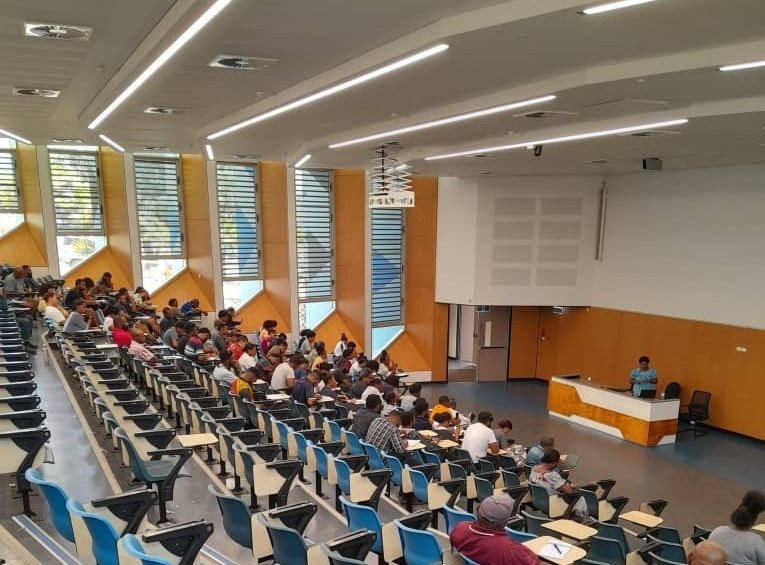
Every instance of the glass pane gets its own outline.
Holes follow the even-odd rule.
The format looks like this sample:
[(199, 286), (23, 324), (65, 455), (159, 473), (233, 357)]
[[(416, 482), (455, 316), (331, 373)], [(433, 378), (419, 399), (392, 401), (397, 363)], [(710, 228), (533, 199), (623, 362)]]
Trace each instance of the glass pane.
[(320, 302), (299, 303), (299, 318), (300, 328), (314, 328), (326, 318), (335, 308), (335, 301), (324, 301)]
[(24, 222), (24, 218), (23, 214), (17, 213), (0, 213), (0, 236), (4, 235), (19, 225)]
[(148, 259), (141, 261), (142, 271), (142, 284), (150, 294), (152, 293), (186, 268), (186, 259)]
[(75, 267), (106, 246), (106, 236), (57, 236), (57, 245), (59, 260), (60, 275), (64, 276)]
[(375, 357), (392, 342), (397, 335), (404, 329), (404, 325), (398, 325), (394, 326), (389, 326), (373, 328), (372, 331), (372, 356)]
[(223, 281), (223, 291), (224, 305), (226, 308), (231, 307), (238, 310), (241, 306), (263, 289), (263, 282), (260, 280), (251, 280), (247, 281)]

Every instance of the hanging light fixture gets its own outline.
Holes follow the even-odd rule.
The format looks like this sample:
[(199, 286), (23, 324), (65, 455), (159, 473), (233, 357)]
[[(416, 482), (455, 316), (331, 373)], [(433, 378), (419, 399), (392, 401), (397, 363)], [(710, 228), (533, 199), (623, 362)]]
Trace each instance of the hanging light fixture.
[(414, 194), (411, 190), (411, 177), (410, 168), (406, 163), (402, 163), (391, 154), (391, 149), (398, 146), (398, 144), (384, 144), (376, 148), (375, 155), (372, 159), (371, 174), (371, 192), (369, 196), (369, 208), (403, 208), (414, 207)]

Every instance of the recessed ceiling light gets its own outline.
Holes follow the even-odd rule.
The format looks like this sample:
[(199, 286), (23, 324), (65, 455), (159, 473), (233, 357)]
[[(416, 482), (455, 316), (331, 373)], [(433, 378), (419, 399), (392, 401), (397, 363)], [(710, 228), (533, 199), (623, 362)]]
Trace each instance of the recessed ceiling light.
[(299, 168), (312, 158), (310, 154), (305, 154), (299, 161), (295, 163), (294, 168)]
[(497, 106), (440, 119), (377, 133), (367, 136), (336, 143), (329, 145), (329, 148), (334, 149), (360, 143), (423, 130), (479, 118), (531, 105), (539, 104), (551, 101), (555, 99), (556, 95), (545, 96), (513, 103)]
[(217, 0), (214, 4), (209, 8), (196, 20), (166, 49), (87, 126), (90, 130), (94, 129), (142, 85), (163, 65), (233, 0)]
[(24, 35), (30, 37), (52, 39), (82, 41), (87, 41), (92, 34), (93, 28), (88, 26), (59, 24), (32, 22), (25, 22), (24, 26), (25, 28)]
[(147, 146), (142, 148), (145, 151), (158, 151), (167, 152), (171, 151), (169, 147), (159, 146)]
[(0, 128), (0, 135), (4, 136), (9, 137), (17, 141), (30, 145), (33, 143), (29, 140), (11, 132)]
[(604, 158), (599, 158), (601, 159), (594, 159), (585, 161), (584, 163), (589, 164), (603, 164), (608, 162), (608, 160)]
[(729, 65), (719, 67), (719, 70), (724, 72), (731, 71), (752, 69), (756, 68), (765, 67), (765, 60)]
[(54, 143), (62, 143), (69, 144), (84, 143), (84, 140), (77, 138), (54, 138), (50, 140)]
[(559, 116), (574, 116), (579, 114), (573, 111), (551, 110), (538, 110), (536, 111), (530, 111), (517, 114), (512, 116), (520, 118), (520, 117), (532, 119), (548, 119), (553, 118)]
[(656, 0), (620, 0), (611, 2), (590, 7), (582, 10), (581, 13), (585, 15), (593, 15), (602, 13), (621, 9), (648, 3), (655, 1)]
[(208, 159), (208, 160), (212, 161), (215, 159), (214, 154), (213, 147), (209, 144), (205, 144), (205, 149)]
[(478, 174), (483, 176), (487, 176), (492, 174), (492, 171), (481, 171), (483, 172), (479, 172)]
[(255, 154), (237, 154), (233, 156), (233, 157), (237, 159), (244, 160), (257, 160), (261, 157), (260, 156)]
[(20, 96), (25, 96), (49, 98), (57, 98), (60, 94), (60, 90), (42, 88), (22, 87), (13, 87), (13, 94)]
[(398, 70), (442, 52), (449, 48), (449, 44), (439, 44), (379, 68), (315, 93), (296, 100), (223, 129), (208, 136), (208, 139), (216, 139), (230, 133), (301, 107), (316, 101), (346, 90)]
[(504, 151), (521, 148), (533, 148), (537, 146), (572, 141), (583, 140), (642, 131), (651, 130), (656, 128), (669, 127), (687, 124), (689, 119), (679, 119), (636, 126), (632, 126), (584, 133), (545, 139), (533, 141), (529, 141), (507, 145), (469, 150), (465, 151), (427, 157), (424, 159), (427, 161), (470, 156), (490, 152)]
[(207, 65), (215, 68), (223, 68), (235, 70), (258, 71), (264, 70), (276, 64), (280, 60), (273, 58), (258, 57), (242, 55), (218, 55)]
[(178, 109), (170, 107), (151, 106), (144, 109), (144, 113), (153, 114), (167, 115), (171, 114), (178, 113)]
[(125, 149), (119, 144), (104, 134), (99, 134), (99, 138), (101, 139), (109, 145), (116, 150), (120, 152), (125, 152)]

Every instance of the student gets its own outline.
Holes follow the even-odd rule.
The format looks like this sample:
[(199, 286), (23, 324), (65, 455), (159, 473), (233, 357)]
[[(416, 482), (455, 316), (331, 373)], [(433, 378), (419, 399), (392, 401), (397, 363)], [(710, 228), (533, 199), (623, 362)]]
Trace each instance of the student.
[(551, 449), (553, 449), (555, 444), (554, 438), (548, 436), (544, 436), (539, 440), (539, 444), (529, 449), (526, 454), (525, 465), (534, 466), (539, 464), (544, 454)]
[(429, 406), (426, 400), (420, 397), (414, 404), (414, 414), (415, 412), (414, 428), (419, 431), (432, 429), (432, 427), (428, 417), (429, 410)]
[(395, 373), (398, 367), (396, 363), (390, 356), (385, 348), (380, 354), (378, 359), (379, 367), (377, 372), (382, 378), (386, 378), (389, 374)]
[(256, 381), (257, 377), (255, 372), (253, 369), (249, 369), (233, 380), (230, 387), (230, 394), (233, 396), (238, 396), (244, 399), (251, 400), (253, 399), (253, 394), (252, 383)]
[(729, 561), (725, 551), (720, 545), (713, 541), (709, 540), (702, 542), (696, 546), (688, 561), (689, 565), (726, 565), (726, 563), (734, 563), (733, 561)]
[(732, 527), (727, 525), (715, 528), (709, 536), (709, 540), (715, 542), (721, 546), (727, 554), (727, 560), (738, 565), (765, 565), (765, 540), (757, 533), (751, 530), (757, 521), (759, 516), (765, 509), (765, 496), (762, 492), (754, 491), (748, 491), (739, 505), (730, 516)]
[(400, 402), (400, 406), (403, 411), (408, 411), (413, 410), (415, 402), (420, 398), (422, 387), (421, 383), (415, 382), (409, 386), (405, 393), (401, 398)]
[(498, 429), (494, 430), (495, 437), (499, 445), (500, 449), (506, 449), (516, 441), (511, 437), (513, 427), (512, 422), (508, 419), (503, 419), (498, 422)]
[(366, 439), (366, 435), (370, 425), (379, 415), (382, 407), (382, 400), (379, 395), (374, 394), (367, 397), (365, 407), (359, 409), (354, 416), (350, 431), (356, 434), (362, 440)]
[(345, 333), (341, 333), (340, 337), (334, 348), (333, 353), (333, 359), (336, 364), (341, 358), (342, 360), (342, 355), (345, 350), (347, 346), (348, 339)]
[(451, 421), (453, 419), (452, 415), (452, 411), (450, 405), (450, 400), (449, 396), (445, 395), (441, 395), (438, 399), (438, 403), (432, 409), (430, 413), (430, 418), (432, 422), (437, 414), (446, 413)]
[(633, 396), (637, 397), (654, 398), (656, 394), (657, 375), (656, 370), (649, 367), (650, 359), (646, 356), (641, 356), (638, 361), (639, 366), (632, 370), (630, 376), (630, 380)]
[(478, 421), (470, 425), (465, 431), (462, 443), (462, 449), (468, 452), (471, 456), (473, 463), (477, 463), (479, 458), (485, 457), (488, 452), (494, 454), (498, 453), (499, 449), (498, 443), (491, 428), (493, 420), (493, 416), (490, 412), (484, 411), (478, 414)]
[[(561, 476), (557, 469), (560, 463), (560, 454), (556, 449), (552, 448), (547, 451), (542, 457), (540, 463), (532, 468), (528, 481), (530, 484), (543, 487), (549, 495), (564, 494), (574, 494), (579, 492), (579, 488), (572, 484)], [(583, 498), (579, 498), (573, 508), (573, 513), (582, 518), (588, 516), (588, 510), (586, 502)]]
[(257, 346), (252, 343), (246, 342), (242, 352), (238, 359), (238, 363), (241, 370), (246, 370), (250, 368), (255, 367), (258, 361), (257, 354)]

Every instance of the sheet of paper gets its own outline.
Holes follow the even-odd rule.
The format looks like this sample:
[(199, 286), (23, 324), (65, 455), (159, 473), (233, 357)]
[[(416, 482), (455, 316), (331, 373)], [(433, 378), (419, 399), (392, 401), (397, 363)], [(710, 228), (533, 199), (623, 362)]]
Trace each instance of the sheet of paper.
[(560, 542), (548, 542), (540, 551), (539, 556), (549, 558), (559, 559), (565, 556), (571, 550), (571, 544)]

